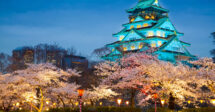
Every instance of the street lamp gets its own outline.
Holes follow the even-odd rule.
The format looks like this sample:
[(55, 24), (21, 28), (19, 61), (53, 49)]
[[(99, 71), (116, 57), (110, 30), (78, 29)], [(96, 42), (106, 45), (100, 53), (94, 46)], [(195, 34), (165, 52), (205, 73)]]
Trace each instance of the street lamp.
[(215, 99), (212, 99), (211, 102), (214, 106), (215, 104)]
[(127, 101), (125, 102), (127, 106), (129, 105), (129, 101)]
[(121, 105), (122, 101), (122, 99), (117, 99), (117, 102), (119, 106)]
[(164, 105), (165, 104), (165, 100), (161, 100), (161, 104)]
[(158, 98), (158, 94), (156, 93), (154, 94), (153, 95), (153, 96), (155, 100), (155, 112), (157, 111), (157, 107), (156, 100)]
[(82, 97), (84, 93), (84, 90), (82, 89), (78, 89), (79, 99), (79, 104), (80, 112), (82, 112)]

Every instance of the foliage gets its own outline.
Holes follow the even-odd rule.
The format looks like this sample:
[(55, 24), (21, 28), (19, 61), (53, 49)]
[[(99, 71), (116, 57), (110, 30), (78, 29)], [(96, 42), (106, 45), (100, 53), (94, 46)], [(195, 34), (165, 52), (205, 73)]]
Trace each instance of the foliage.
[[(184, 101), (188, 99), (193, 100), (197, 100), (201, 95), (203, 86), (208, 86), (208, 80), (205, 76), (212, 76), (207, 78), (214, 81), (215, 78), (211, 77), (215, 75), (214, 68), (208, 71), (209, 67), (214, 66), (214, 64), (210, 62), (204, 63), (207, 68), (203, 67), (198, 69), (187, 66), (179, 63), (176, 66), (171, 63), (158, 60), (155, 56), (152, 56), (141, 53), (136, 53), (123, 58), (119, 61), (114, 63), (115, 62), (106, 62), (102, 63), (97, 66), (97, 74), (103, 78), (102, 83), (109, 86), (113, 89), (123, 89), (125, 90), (130, 89), (134, 89), (138, 91), (137, 97), (139, 101), (139, 105), (147, 105), (149, 100), (153, 101), (156, 93), (158, 98), (167, 100), (171, 92), (176, 99), (178, 104), (182, 105)], [(196, 62), (202, 62), (200, 60)]]
[[(69, 83), (68, 80), (71, 76), (79, 76), (79, 74), (77, 71), (73, 70), (64, 71), (50, 64), (40, 64), (38, 65), (31, 65), (26, 69), (13, 72), (13, 73), (0, 76), (0, 104), (5, 108), (10, 108), (13, 106), (17, 106), (16, 103), (19, 103), (18, 107), (19, 106), (26, 103), (30, 105), (34, 108), (39, 112), (43, 110), (44, 105), (43, 104), (47, 101), (51, 103), (52, 102), (56, 102), (60, 101), (59, 103), (55, 104), (55, 106), (59, 106), (64, 105), (66, 101), (64, 100), (70, 100), (71, 96), (77, 96), (76, 90), (79, 86), (73, 83)], [(40, 105), (39, 107), (35, 106), (39, 104)], [(62, 95), (59, 98), (58, 95)]]

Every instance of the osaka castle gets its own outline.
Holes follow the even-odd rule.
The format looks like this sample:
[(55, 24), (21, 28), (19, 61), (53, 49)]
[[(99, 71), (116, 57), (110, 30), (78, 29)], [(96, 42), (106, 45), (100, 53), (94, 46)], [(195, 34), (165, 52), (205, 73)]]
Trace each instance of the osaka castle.
[(190, 46), (190, 44), (182, 41), (180, 39), (184, 34), (178, 31), (170, 20), (168, 16), (168, 10), (161, 7), (158, 0), (139, 0), (139, 1), (136, 6), (132, 8), (127, 10), (127, 13), (129, 13), (129, 22), (121, 26), (125, 27), (119, 32), (115, 34), (113, 34), (113, 36), (117, 41), (113, 43), (107, 45), (105, 46), (109, 48), (111, 52), (108, 54), (102, 57), (103, 59), (111, 61), (114, 61), (121, 58), (127, 54), (132, 53), (140, 52), (140, 53), (150, 49), (155, 49), (152, 53), (152, 54), (158, 56), (159, 60), (169, 61), (174, 63), (180, 61), (185, 61), (195, 59), (196, 57), (189, 52), (189, 51), (185, 48)]

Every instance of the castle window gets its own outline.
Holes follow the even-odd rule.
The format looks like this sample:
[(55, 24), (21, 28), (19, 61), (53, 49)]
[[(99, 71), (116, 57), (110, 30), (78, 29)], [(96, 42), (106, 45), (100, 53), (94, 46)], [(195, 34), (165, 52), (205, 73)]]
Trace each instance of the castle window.
[(133, 29), (135, 27), (132, 25), (131, 24), (130, 29)]
[(151, 36), (155, 36), (154, 35), (153, 31), (149, 31), (148, 34), (149, 38)]
[(141, 25), (137, 25), (137, 28), (141, 28)]
[(148, 23), (143, 23), (145, 24), (142, 26), (147, 27), (149, 26)]
[(121, 35), (119, 39), (121, 42), (124, 38), (124, 35)]
[(123, 47), (123, 50), (126, 51), (127, 51), (127, 47)]
[(163, 37), (165, 37), (165, 32), (163, 32)]
[(133, 18), (129, 21), (132, 22), (136, 19), (134, 18)]
[(154, 20), (155, 18), (156, 17), (152, 15), (151, 18), (152, 19)]
[(139, 47), (139, 49), (142, 49), (143, 48), (143, 44), (140, 44)]
[(156, 47), (156, 43), (151, 43), (151, 47), (154, 47), (152, 48)]
[(131, 46), (131, 50), (135, 50), (135, 46)]
[(158, 41), (158, 46), (161, 46), (162, 44), (162, 42), (160, 41)]
[(159, 31), (157, 31), (157, 36), (161, 37), (161, 32)]
[(150, 18), (147, 14), (145, 17), (145, 19), (149, 19)]

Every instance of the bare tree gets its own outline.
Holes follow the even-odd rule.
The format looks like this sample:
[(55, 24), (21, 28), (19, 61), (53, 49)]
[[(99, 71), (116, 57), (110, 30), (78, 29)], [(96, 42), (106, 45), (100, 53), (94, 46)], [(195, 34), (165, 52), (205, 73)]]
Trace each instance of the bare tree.
[(8, 55), (4, 53), (0, 53), (0, 72), (5, 73), (6, 72), (6, 68), (10, 65), (12, 60), (11, 61), (11, 56)]
[(105, 46), (106, 47), (99, 48), (94, 50), (93, 53), (94, 54), (98, 57), (101, 57), (106, 55), (111, 52), (110, 49)]
[(77, 50), (73, 47), (71, 47), (67, 49), (67, 55), (76, 55), (77, 54)]
[[(212, 49), (211, 51), (211, 55), (213, 56), (214, 63), (215, 61), (215, 49)], [(215, 43), (215, 32), (211, 33), (213, 40), (214, 45)]]

